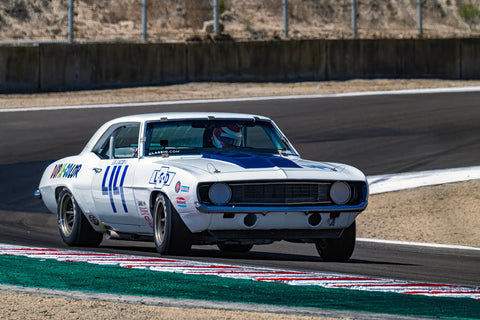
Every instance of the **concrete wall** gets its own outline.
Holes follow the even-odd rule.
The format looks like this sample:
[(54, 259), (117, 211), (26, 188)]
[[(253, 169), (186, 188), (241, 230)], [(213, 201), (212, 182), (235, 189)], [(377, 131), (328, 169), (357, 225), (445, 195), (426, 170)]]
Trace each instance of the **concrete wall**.
[(40, 59), (38, 51), (38, 46), (33, 45), (15, 46), (8, 45), (10, 46), (0, 46), (0, 92), (34, 92), (38, 90), (39, 82), (39, 65)]
[(480, 79), (480, 39), (466, 39), (461, 42), (461, 56), (460, 77), (463, 79)]
[(416, 39), (394, 40), (320, 40), (241, 42), (210, 42), (159, 44), (141, 43), (45, 43), (30, 45), (0, 45), (0, 92), (37, 92), (154, 85), (195, 81), (290, 81), (313, 80), (342, 80), (356, 78), (434, 78), (457, 79), (480, 79), (480, 39)]
[(186, 67), (185, 62), (185, 44), (139, 44), (117, 43), (89, 43), (87, 44), (39, 44), (40, 66), (40, 74), (38, 87), (40, 91), (75, 90), (90, 88), (98, 88), (131, 86), (152, 85), (170, 82), (185, 82)]

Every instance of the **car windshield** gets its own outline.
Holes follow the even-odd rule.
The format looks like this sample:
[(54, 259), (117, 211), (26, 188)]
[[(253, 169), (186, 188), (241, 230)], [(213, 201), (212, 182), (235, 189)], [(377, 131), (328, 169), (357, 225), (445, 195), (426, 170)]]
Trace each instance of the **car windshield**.
[(145, 156), (156, 156), (164, 154), (174, 155), (175, 154), (193, 154), (210, 153), (230, 151), (237, 151), (259, 153), (270, 153), (295, 154), (288, 144), (285, 139), (269, 121), (239, 120), (188, 120), (184, 121), (152, 122), (147, 123), (146, 131), (145, 152)]

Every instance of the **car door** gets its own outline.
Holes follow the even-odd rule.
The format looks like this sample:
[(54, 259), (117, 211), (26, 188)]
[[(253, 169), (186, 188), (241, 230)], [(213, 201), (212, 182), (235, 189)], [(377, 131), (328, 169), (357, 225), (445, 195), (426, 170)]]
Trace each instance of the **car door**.
[(94, 153), (98, 155), (98, 160), (93, 169), (95, 173), (92, 182), (91, 190), (96, 212), (97, 214), (104, 223), (113, 227), (117, 225), (138, 225), (142, 221), (137, 213), (133, 189), (134, 174), (139, 161), (138, 156), (138, 140), (140, 127), (140, 123), (125, 123), (127, 124), (116, 125), (108, 130), (105, 133), (94, 148)]

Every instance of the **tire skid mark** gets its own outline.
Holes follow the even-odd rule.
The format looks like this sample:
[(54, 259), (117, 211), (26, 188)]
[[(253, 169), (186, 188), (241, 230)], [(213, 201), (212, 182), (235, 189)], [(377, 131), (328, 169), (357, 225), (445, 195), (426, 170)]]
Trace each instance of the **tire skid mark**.
[(40, 248), (33, 248), (20, 246), (0, 244), (0, 255), (22, 256), (40, 259), (53, 259), (66, 262), (85, 262), (100, 265), (116, 265), (120, 267), (129, 268), (145, 269), (153, 271), (172, 272), (196, 275), (213, 275), (221, 277), (252, 280), (256, 281), (281, 283), (289, 285), (313, 285), (328, 288), (337, 288), (383, 292), (441, 297), (473, 298), (480, 301), (480, 287), (473, 287), (450, 284), (428, 283), (368, 277), (330, 273), (314, 272), (306, 272), (259, 267), (235, 265), (217, 264), (187, 260), (145, 257), (128, 255), (88, 252), (58, 249)]

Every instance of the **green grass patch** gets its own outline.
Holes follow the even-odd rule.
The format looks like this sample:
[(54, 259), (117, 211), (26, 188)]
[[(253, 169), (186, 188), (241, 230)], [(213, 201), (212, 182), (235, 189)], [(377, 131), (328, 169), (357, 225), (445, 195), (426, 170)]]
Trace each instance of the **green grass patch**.
[(467, 21), (472, 20), (476, 18), (480, 18), (480, 10), (476, 6), (471, 3), (464, 3), (459, 6), (458, 10), (460, 15), (463, 19)]
[(277, 283), (270, 283), (248, 280), (221, 278), (216, 276), (198, 275), (186, 275), (181, 273), (159, 272), (147, 270), (123, 268), (118, 266), (108, 266), (96, 265), (83, 262), (61, 262), (51, 259), (37, 259), (18, 256), (0, 256), (0, 283), (21, 286), (130, 295), (185, 299), (193, 299), (305, 307), (339, 310), (358, 311), (404, 315), (449, 318), (480, 319), (480, 301), (468, 298), (439, 298), (390, 293), (383, 293), (341, 289), (329, 289), (316, 286), (295, 286)]

